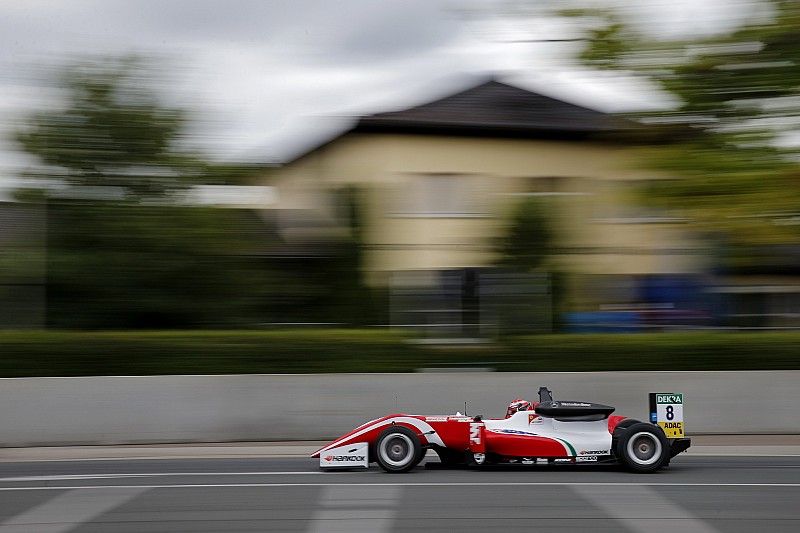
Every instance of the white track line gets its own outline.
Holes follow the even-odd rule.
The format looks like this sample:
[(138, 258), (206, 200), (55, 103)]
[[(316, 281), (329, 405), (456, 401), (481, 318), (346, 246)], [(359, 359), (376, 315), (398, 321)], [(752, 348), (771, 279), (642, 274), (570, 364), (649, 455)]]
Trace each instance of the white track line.
[(54, 481), (105, 479), (144, 478), (153, 477), (210, 476), (255, 476), (278, 475), (319, 475), (342, 474), (364, 474), (364, 472), (335, 472), (325, 473), (310, 471), (288, 471), (284, 472), (276, 471), (259, 471), (255, 472), (180, 472), (170, 473), (166, 472), (150, 473), (117, 473), (95, 474), (53, 475), (31, 476), (21, 476), (0, 478), (0, 483), (9, 482)]
[[(141, 473), (113, 473), (79, 474), (0, 477), (0, 483), (11, 483), (45, 481), (60, 481), (106, 479), (147, 478), (178, 477), (193, 477), (200, 476), (213, 477), (236, 476), (301, 476), (314, 475), (318, 476), (367, 475), (383, 475), (383, 472), (377, 470), (341, 471), (260, 471), (238, 472), (163, 472)], [(765, 469), (793, 469), (800, 468), (800, 465), (770, 465), (764, 466), (752, 465), (752, 468)], [(743, 468), (744, 465), (737, 465), (737, 468)]]
[(287, 459), (309, 458), (310, 454), (265, 454), (261, 455), (251, 454), (240, 454), (174, 455), (130, 456), (94, 457), (89, 457), (81, 458), (77, 457), (61, 458), (36, 458), (29, 456), (19, 456), (3, 455), (0, 448), (0, 463), (10, 463), (33, 462), (39, 463), (56, 462), (82, 462), (105, 461), (131, 461), (176, 460), (198, 459), (213, 460), (252, 459), (264, 460), (262, 459)]
[(552, 486), (581, 487), (721, 487), (800, 488), (800, 483), (681, 483), (675, 482), (649, 483), (579, 482), (575, 483), (565, 482), (437, 482), (361, 483), (272, 483), (188, 484), (140, 485), (94, 485), (0, 487), (0, 491), (49, 490), (94, 489), (115, 489), (138, 488), (149, 489), (172, 488), (263, 488), (304, 487), (457, 487), (461, 486), (472, 487), (481, 486), (486, 487), (497, 486), (530, 487), (534, 486), (543, 487)]

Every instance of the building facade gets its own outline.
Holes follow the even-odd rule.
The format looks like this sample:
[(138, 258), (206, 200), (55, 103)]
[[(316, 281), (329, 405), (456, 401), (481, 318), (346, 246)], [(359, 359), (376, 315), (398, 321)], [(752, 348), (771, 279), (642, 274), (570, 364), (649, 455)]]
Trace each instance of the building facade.
[[(642, 154), (649, 142), (659, 142), (637, 124), (492, 80), (422, 106), (361, 118), (351, 130), (293, 160), (271, 175), (270, 183), (277, 189), (277, 207), (293, 213), (306, 212), (335, 223), (338, 208), (332, 190), (354, 186), (362, 192), (366, 280), (370, 285), (389, 287), (395, 295), (428, 289), (436, 293), (448, 293), (447, 286), (455, 284), (454, 296), (442, 312), (451, 318), (425, 318), (425, 322), (469, 321), (464, 309), (473, 294), (479, 303), (487, 288), (481, 280), (496, 279), (497, 243), (508, 229), (509, 215), (518, 203), (532, 198), (547, 209), (555, 243), (542, 271), (563, 273), (567, 306), (563, 311), (619, 310), (635, 306), (668, 306), (669, 302), (648, 302), (641, 299), (657, 287), (678, 294), (687, 279), (704, 273), (703, 244), (692, 237), (684, 221), (642, 207), (637, 195), (648, 180), (664, 178), (642, 168)], [(532, 294), (547, 294), (550, 289), (532, 290)], [(546, 296), (535, 297), (542, 306)]]

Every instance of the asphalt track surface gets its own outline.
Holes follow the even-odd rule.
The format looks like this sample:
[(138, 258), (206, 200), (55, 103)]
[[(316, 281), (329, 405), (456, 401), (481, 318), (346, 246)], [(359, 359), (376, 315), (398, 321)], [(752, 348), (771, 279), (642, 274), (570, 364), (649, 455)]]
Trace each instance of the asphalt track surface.
[(800, 532), (800, 456), (734, 457), (684, 455), (676, 458), (668, 469), (652, 475), (637, 475), (604, 465), (510, 467), (479, 470), (444, 470), (420, 467), (407, 474), (385, 474), (375, 466), (364, 472), (319, 472), (314, 459), (296, 458), (95, 460), (19, 462), (0, 463), (0, 533), (178, 532), (290, 531), (295, 532), (494, 531), (711, 532)]

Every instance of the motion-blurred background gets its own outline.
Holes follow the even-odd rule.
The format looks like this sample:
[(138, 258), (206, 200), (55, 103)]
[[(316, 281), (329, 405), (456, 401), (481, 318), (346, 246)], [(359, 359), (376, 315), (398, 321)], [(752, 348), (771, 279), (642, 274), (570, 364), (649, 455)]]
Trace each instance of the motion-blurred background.
[[(793, 336), (773, 332), (800, 327), (800, 90), (800, 5), (792, 1), (717, 0), (409, 2), (90, 1), (4, 3), (0, 8), (0, 326), (3, 375), (256, 371), (405, 368), (435, 363), (528, 369), (578, 363), (591, 343), (543, 333), (638, 333), (633, 349), (620, 335), (604, 343), (608, 368), (662, 367), (684, 355), (687, 368), (771, 367), (759, 354), (769, 352), (778, 368), (795, 365)], [(758, 331), (761, 336), (722, 340), (717, 330)], [(432, 346), (461, 346), (449, 363)], [(507, 352), (470, 352), (492, 342)], [(655, 334), (691, 331), (688, 337)]]

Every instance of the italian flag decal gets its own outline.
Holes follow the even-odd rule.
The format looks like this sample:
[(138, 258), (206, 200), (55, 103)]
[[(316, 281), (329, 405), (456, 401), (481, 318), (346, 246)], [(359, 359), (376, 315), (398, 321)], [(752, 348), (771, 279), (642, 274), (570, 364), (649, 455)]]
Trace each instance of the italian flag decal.
[(564, 446), (566, 451), (568, 455), (575, 457), (577, 454), (575, 449), (572, 445), (572, 444), (567, 441), (566, 440), (555, 437), (549, 437), (557, 441)]

